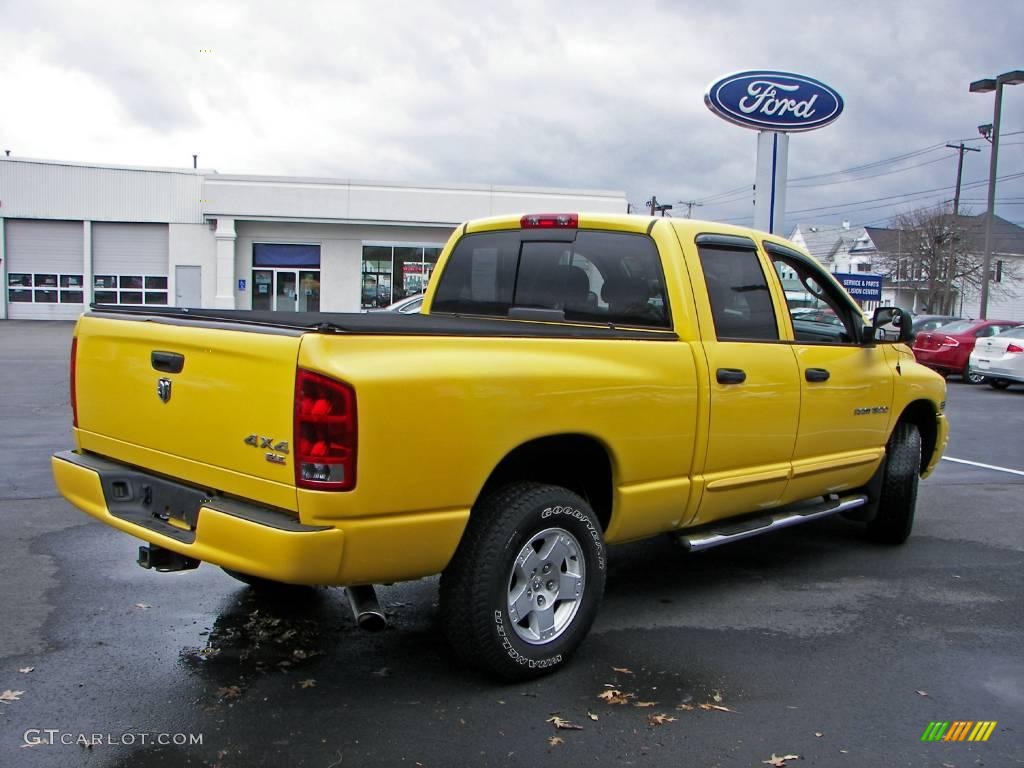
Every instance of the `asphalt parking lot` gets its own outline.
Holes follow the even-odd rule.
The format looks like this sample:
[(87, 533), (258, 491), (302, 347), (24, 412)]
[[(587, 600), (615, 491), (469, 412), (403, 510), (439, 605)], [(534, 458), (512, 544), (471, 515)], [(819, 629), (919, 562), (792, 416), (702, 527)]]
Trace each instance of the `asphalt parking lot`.
[[(689, 557), (661, 539), (611, 549), (607, 596), (592, 633), (570, 665), (559, 674), (526, 684), (496, 685), (452, 659), (439, 635), (435, 578), (380, 590), (392, 626), (378, 635), (358, 631), (340, 590), (311, 590), (301, 599), (262, 601), (211, 565), (184, 574), (155, 574), (134, 565), (137, 542), (85, 517), (57, 496), (49, 473), (49, 455), (71, 445), (66, 371), (70, 324), (0, 322), (0, 617), (0, 691), (24, 692), (0, 698), (0, 766), (440, 766), (586, 764), (757, 767), (776, 756), (799, 755), (788, 766), (1017, 766), (1024, 760), (1024, 386), (1001, 392), (949, 380), (948, 410), (953, 435), (946, 456), (974, 464), (946, 461), (921, 487), (915, 533), (902, 549), (867, 544), (853, 523), (829, 519)], [(920, 741), (930, 721), (997, 721), (987, 743)], [(556, 713), (582, 730), (556, 730), (549, 720)], [(608, 689), (622, 692), (618, 706), (598, 697)]]

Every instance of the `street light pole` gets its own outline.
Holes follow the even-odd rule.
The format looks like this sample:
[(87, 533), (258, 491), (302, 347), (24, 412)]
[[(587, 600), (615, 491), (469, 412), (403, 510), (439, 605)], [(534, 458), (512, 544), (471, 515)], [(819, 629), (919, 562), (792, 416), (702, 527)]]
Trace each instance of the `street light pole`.
[(997, 171), (999, 134), (1003, 85), (1008, 84), (1012, 85), (1024, 82), (1024, 69), (1004, 73), (995, 78), (984, 79), (972, 82), (969, 87), (971, 93), (984, 93), (995, 91), (992, 131), (987, 211), (984, 232), (984, 249), (979, 313), (980, 319), (987, 319), (991, 263), (992, 259), (992, 225), (994, 216), (995, 194)]

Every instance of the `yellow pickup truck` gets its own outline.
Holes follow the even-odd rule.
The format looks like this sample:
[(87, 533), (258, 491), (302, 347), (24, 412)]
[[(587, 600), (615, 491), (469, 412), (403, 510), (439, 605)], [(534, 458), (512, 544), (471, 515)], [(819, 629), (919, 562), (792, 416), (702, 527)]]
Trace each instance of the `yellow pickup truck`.
[[(901, 309), (881, 308), (870, 321), (831, 275), (789, 241), (749, 229), (700, 221), (582, 213), (509, 216), (469, 222), (456, 228), (443, 252), (420, 314), (321, 314), (95, 306), (79, 320), (70, 356), (75, 448), (51, 459), (57, 486), (72, 505), (141, 540), (140, 565), (173, 572), (209, 561), (257, 588), (291, 585), (345, 585), (361, 625), (380, 626), (373, 585), (439, 574), (442, 623), (460, 656), (508, 679), (523, 679), (558, 668), (581, 642), (596, 615), (606, 579), (606, 545), (669, 533), (692, 552), (837, 513), (860, 522), (875, 541), (899, 545), (911, 532), (919, 478), (931, 473), (947, 442), (944, 380), (915, 362), (904, 342), (911, 323)], [(839, 322), (828, 325), (801, 320), (796, 306), (828, 309)], [(881, 325), (901, 325), (901, 339), (886, 341)]]

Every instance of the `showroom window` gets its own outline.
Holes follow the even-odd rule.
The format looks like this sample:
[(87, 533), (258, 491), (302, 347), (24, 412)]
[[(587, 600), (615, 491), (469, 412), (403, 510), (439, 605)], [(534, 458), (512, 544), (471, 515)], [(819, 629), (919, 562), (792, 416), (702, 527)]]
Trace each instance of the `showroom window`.
[(381, 308), (407, 297), (424, 292), (442, 250), (440, 246), (415, 246), (391, 244), (365, 244), (363, 248), (361, 305), (363, 309)]
[(8, 273), (8, 300), (12, 303), (83, 303), (83, 274), (33, 273)]
[(94, 291), (93, 301), (100, 304), (147, 305), (168, 305), (168, 276), (156, 275), (107, 275), (94, 275), (93, 282)]

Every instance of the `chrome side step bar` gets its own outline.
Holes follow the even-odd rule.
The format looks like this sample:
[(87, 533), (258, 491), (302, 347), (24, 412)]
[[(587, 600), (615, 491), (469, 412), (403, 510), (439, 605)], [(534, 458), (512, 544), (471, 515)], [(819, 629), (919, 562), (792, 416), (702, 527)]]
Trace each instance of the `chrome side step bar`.
[(724, 521), (677, 534), (679, 542), (691, 552), (700, 551), (825, 517), (864, 506), (868, 500), (866, 495), (861, 494), (842, 498), (834, 497), (821, 502), (807, 503), (780, 509), (769, 515), (759, 516), (736, 522)]

